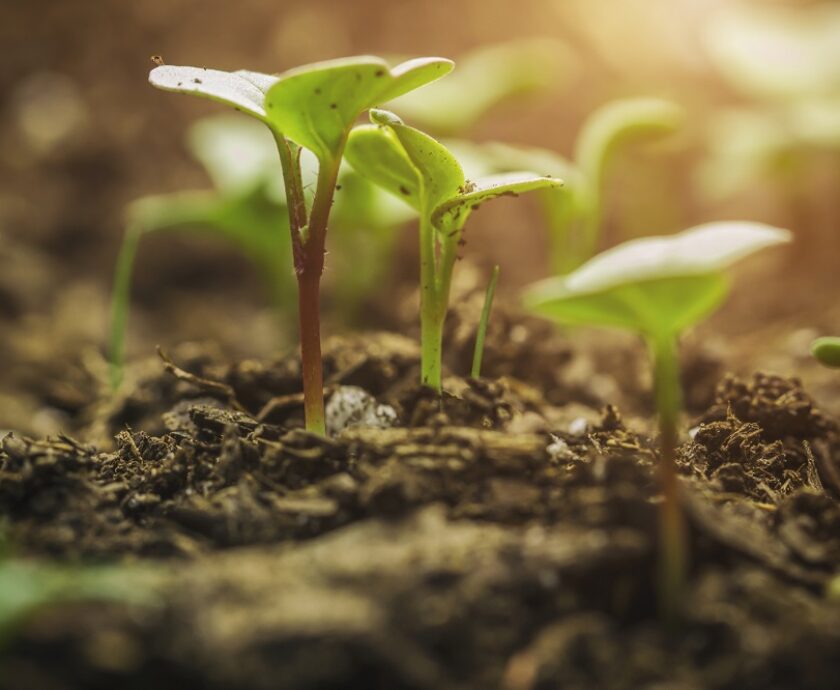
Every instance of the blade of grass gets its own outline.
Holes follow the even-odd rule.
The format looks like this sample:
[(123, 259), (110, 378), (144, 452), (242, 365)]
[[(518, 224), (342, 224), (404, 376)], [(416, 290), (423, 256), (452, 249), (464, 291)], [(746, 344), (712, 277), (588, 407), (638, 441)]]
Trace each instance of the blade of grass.
[(495, 265), (491, 274), (490, 280), (486, 291), (484, 303), (477, 331), (473, 356), (471, 374), (472, 378), (479, 378), (480, 374), (487, 328), (497, 285), (500, 269), (499, 265)]

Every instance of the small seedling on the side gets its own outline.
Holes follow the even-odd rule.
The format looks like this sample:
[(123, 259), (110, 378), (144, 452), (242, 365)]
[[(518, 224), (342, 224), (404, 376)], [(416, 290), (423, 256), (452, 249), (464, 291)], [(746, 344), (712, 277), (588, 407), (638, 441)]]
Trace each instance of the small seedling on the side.
[(631, 143), (656, 141), (676, 131), (683, 120), (683, 110), (671, 101), (658, 98), (630, 98), (609, 102), (590, 115), (583, 125), (576, 140), (573, 157), (569, 159), (549, 150), (496, 143), (467, 147), (476, 163), (483, 171), (502, 172), (517, 169), (539, 169), (565, 180), (564, 189), (542, 191), (539, 196), (549, 229), (552, 270), (557, 273), (568, 273), (597, 252), (603, 223), (605, 182), (610, 165), (622, 148)]
[(480, 374), (484, 348), (485, 339), (496, 288), (500, 271), (500, 267), (497, 265), (493, 268), (486, 292), (480, 319), (477, 329), (471, 371), (472, 378), (479, 378)]
[(615, 327), (637, 332), (646, 340), (653, 364), (654, 391), (660, 430), (660, 472), (663, 501), (660, 513), (660, 538), (659, 591), (661, 614), (666, 621), (674, 621), (679, 614), (687, 568), (684, 520), (679, 505), (675, 458), (678, 439), (678, 423), (682, 406), (678, 354), (678, 338), (683, 331), (701, 321), (721, 303), (729, 291), (729, 282), (724, 270), (734, 262), (763, 248), (790, 241), (789, 231), (760, 224), (740, 222), (726, 222), (703, 225), (669, 237), (654, 237), (630, 241), (598, 255), (568, 275), (543, 281), (531, 287), (526, 295), (526, 303), (534, 312), (565, 324)]
[[(325, 431), (323, 380), (320, 341), (320, 284), (324, 263), (327, 227), (346, 141), (351, 128), (362, 112), (376, 105), (386, 102), (443, 76), (453, 68), (451, 61), (438, 58), (426, 58), (408, 61), (392, 68), (380, 58), (363, 56), (321, 62), (290, 70), (280, 75), (268, 75), (247, 71), (227, 72), (194, 67), (160, 66), (151, 71), (150, 83), (164, 90), (190, 94), (222, 102), (256, 118), (268, 126), (274, 137), (282, 166), (288, 211), (294, 269), (297, 280), (305, 418), (307, 429), (323, 435)], [(307, 204), (302, 178), (300, 161), (301, 147), (312, 152), (319, 160), (314, 198)]]
[(562, 181), (527, 173), (512, 173), (468, 181), (459, 162), (443, 145), (424, 133), (405, 124), (395, 114), (382, 110), (371, 110), (371, 119), (376, 124), (356, 127), (351, 134), (345, 155), (356, 170), (415, 208), (420, 218), (421, 342), (421, 383), (441, 392), (442, 344), (443, 325), (447, 313), (453, 271), (462, 239), (462, 230), (471, 212), (490, 199), (561, 185)]
[(822, 337), (815, 340), (811, 346), (811, 353), (821, 363), (829, 367), (840, 368), (840, 337)]
[[(130, 286), (141, 238), (159, 232), (194, 232), (227, 240), (257, 267), (269, 292), (284, 334), (293, 323), (295, 281), (292, 269), (288, 212), (279, 161), (270, 131), (254, 119), (230, 113), (203, 118), (190, 127), (187, 137), (191, 153), (202, 163), (214, 184), (213, 190), (182, 191), (145, 197), (130, 204), (126, 212), (127, 226), (117, 263), (112, 296), (109, 354), (112, 388), (118, 387), (123, 377), (124, 347), (130, 303)], [(333, 314), (348, 323), (358, 316), (361, 304), (379, 284), (395, 239), (394, 229), (414, 215), (411, 210), (346, 165), (342, 165), (331, 222), (337, 231), (332, 236), (332, 257)], [(303, 184), (317, 175), (317, 162), (309, 152), (302, 152), (301, 163)], [(361, 261), (370, 267), (365, 271), (357, 270)]]

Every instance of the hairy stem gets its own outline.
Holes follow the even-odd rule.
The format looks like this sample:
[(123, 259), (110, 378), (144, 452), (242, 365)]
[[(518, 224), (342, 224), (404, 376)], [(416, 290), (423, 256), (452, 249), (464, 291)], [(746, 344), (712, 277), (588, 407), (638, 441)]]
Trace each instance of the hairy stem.
[(659, 598), (660, 614), (664, 623), (669, 626), (676, 624), (680, 618), (684, 595), (687, 567), (687, 535), (679, 498), (679, 488), (675, 461), (676, 455), (679, 413), (681, 409), (681, 389), (676, 338), (670, 335), (651, 341), (651, 351), (653, 356), (655, 397), (659, 419), (660, 441), (660, 480), (662, 495), (659, 520)]
[(440, 393), (442, 389), (441, 371), (443, 318), (445, 309), (442, 314), (438, 285), (435, 229), (424, 209), (421, 209), (420, 222), (420, 267), (421, 289), (421, 381), (422, 385), (429, 387)]
[(320, 337), (320, 280), (323, 273), (327, 224), (332, 204), (341, 159), (340, 155), (333, 161), (320, 161), (316, 191), (311, 210), (309, 224), (301, 236), (303, 257), (300, 267), (296, 267), (299, 290), (299, 310), (301, 351), (306, 429), (325, 436), (326, 432), (323, 387), (323, 372)]
[(477, 379), (480, 375), (481, 366), (483, 355), (484, 345), (489, 319), (499, 275), (500, 269), (497, 264), (493, 269), (486, 293), (483, 308), (477, 330), (471, 370), (471, 376)]

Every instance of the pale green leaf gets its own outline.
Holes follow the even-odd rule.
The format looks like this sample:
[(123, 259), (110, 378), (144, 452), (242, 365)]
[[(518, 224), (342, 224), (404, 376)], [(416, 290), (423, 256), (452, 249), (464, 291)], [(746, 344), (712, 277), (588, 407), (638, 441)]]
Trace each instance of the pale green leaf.
[(164, 65), (153, 68), (149, 76), (150, 84), (162, 90), (193, 95), (223, 103), (262, 120), (267, 119), (264, 104), (265, 94), (273, 83), (277, 80), (276, 76), (244, 70), (229, 72), (200, 67)]
[(298, 68), (282, 74), (266, 94), (265, 105), (268, 119), (276, 129), (298, 144), (314, 152), (321, 161), (334, 161), (339, 154), (349, 129), (363, 111), (443, 76), (453, 68), (451, 61), (439, 58), (425, 58), (409, 61), (392, 69), (380, 57), (362, 56), (328, 61)]
[(345, 151), (345, 159), (358, 171), (372, 182), (419, 210), (421, 203), (421, 181), (420, 174), (409, 158), (394, 132), (391, 128), (377, 125), (364, 125), (352, 129)]
[(203, 165), (212, 179), (216, 188), (224, 192), (242, 192), (259, 185), (269, 185), (272, 193), (278, 200), (283, 198), (282, 172), (275, 141), (267, 128), (253, 119), (233, 114), (225, 114), (200, 119), (188, 131), (188, 145), (191, 152)]
[(718, 305), (728, 291), (724, 270), (733, 263), (761, 249), (790, 241), (789, 231), (755, 223), (723, 222), (703, 225), (672, 236), (645, 238), (624, 243), (595, 257), (567, 276), (548, 279), (531, 287), (526, 296), (526, 302), (530, 309), (565, 323), (614, 326), (644, 332), (654, 336), (675, 334), (700, 320)]
[(499, 103), (527, 93), (560, 88), (576, 66), (574, 56), (564, 43), (552, 39), (530, 38), (481, 47), (458, 60), (458, 68), (450, 78), (439, 82), (418, 93), (408, 93), (389, 104), (389, 108), (438, 132), (452, 133), (464, 130)]

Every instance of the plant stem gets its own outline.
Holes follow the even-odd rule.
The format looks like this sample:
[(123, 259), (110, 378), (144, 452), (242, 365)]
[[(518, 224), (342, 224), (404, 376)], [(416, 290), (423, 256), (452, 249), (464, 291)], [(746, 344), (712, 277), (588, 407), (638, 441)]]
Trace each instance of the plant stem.
[(320, 280), (323, 273), (327, 224), (331, 208), (341, 159), (340, 154), (335, 161), (320, 161), (316, 191), (311, 210), (309, 223), (301, 237), (303, 254), (300, 267), (296, 266), (299, 291), (299, 313), (305, 420), (307, 430), (326, 436), (325, 412), (323, 390), (323, 372), (320, 337)]
[(111, 388), (115, 391), (121, 384), (124, 372), (125, 338), (129, 307), (131, 284), (134, 263), (142, 231), (140, 226), (136, 224), (130, 224), (127, 229), (120, 249), (116, 265), (110, 312), (110, 336), (109, 345), (110, 379)]
[(676, 467), (676, 456), (678, 424), (682, 401), (676, 336), (668, 335), (652, 340), (651, 345), (654, 367), (654, 385), (660, 432), (660, 480), (662, 495), (659, 520), (659, 604), (661, 618), (668, 627), (678, 623), (683, 602), (687, 569), (687, 535), (679, 499), (679, 488)]
[(475, 346), (473, 356), (471, 374), (472, 378), (478, 378), (480, 374), (485, 339), (489, 320), (500, 270), (499, 266), (495, 265), (493, 269), (486, 293), (483, 307), (476, 335)]
[(317, 186), (309, 221), (307, 217), (299, 158), (299, 147), (275, 132), (275, 138), (283, 170), (289, 216), (294, 268), (298, 284), (299, 322), (305, 422), (306, 430), (326, 436), (325, 411), (323, 393), (323, 373), (320, 336), (320, 280), (323, 270), (326, 229), (339, 168), (338, 163), (320, 163)]
[(421, 289), (421, 384), (441, 393), (442, 389), (441, 370), (443, 319), (446, 310), (441, 310), (440, 299), (438, 290), (435, 230), (424, 209), (421, 209), (420, 220), (420, 267)]

